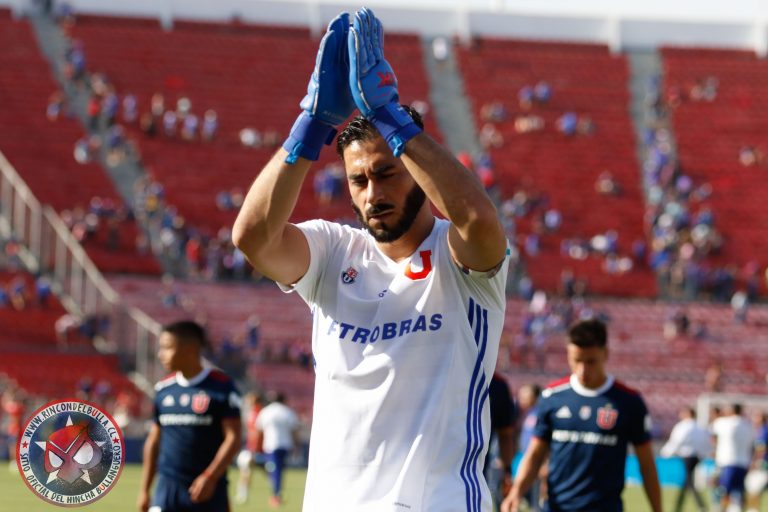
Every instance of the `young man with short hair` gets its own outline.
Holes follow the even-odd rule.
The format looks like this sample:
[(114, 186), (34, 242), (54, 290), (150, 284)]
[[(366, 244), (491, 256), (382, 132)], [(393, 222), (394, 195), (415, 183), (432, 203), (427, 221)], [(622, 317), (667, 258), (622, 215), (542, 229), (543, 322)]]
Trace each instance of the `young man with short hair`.
[(502, 512), (518, 512), (522, 498), (536, 479), (540, 467), (549, 454), (548, 489), (548, 503), (550, 512), (618, 512), (623, 510), (621, 496), (624, 486), (624, 476), (628, 445), (632, 443), (639, 462), (644, 488), (653, 512), (661, 512), (661, 493), (650, 440), (650, 419), (644, 401), (638, 392), (622, 384), (606, 371), (608, 355), (606, 326), (598, 320), (584, 320), (571, 327), (568, 334), (567, 356), (572, 375), (549, 385), (542, 393), (534, 436), (521, 462), (512, 490), (502, 504)]
[[(226, 471), (240, 447), (241, 427), (240, 415), (241, 397), (231, 379), (221, 371), (203, 367), (201, 354), (206, 343), (206, 336), (202, 327), (192, 321), (180, 321), (164, 327), (159, 339), (158, 358), (166, 371), (173, 372), (155, 385), (154, 421), (144, 446), (142, 480), (137, 505), (140, 512), (216, 512), (227, 511), (229, 506), (227, 487)], [(149, 492), (156, 473), (159, 473), (154, 495)]]

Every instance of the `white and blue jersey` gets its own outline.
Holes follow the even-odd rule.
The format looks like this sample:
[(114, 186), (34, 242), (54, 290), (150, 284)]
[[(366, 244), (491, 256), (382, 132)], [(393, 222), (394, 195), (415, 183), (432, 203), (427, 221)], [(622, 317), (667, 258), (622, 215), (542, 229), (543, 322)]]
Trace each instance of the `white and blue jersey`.
[(506, 304), (504, 290), (507, 272), (506, 260), (497, 271), (478, 273), (458, 267), (450, 254), (447, 238), (449, 222), (437, 219), (431, 232), (411, 257), (397, 263), (382, 253), (368, 232), (320, 220), (299, 224), (308, 241), (311, 254), (309, 271), (293, 287), (310, 306), (313, 314), (313, 350), (316, 374), (314, 409), (304, 511), (401, 512), (491, 511), (491, 495), (482, 473), (490, 428), (488, 386), (494, 371)]
[(569, 511), (616, 512), (623, 510), (621, 496), (624, 486), (624, 478), (628, 444), (638, 445), (650, 441), (650, 420), (645, 403), (638, 392), (623, 385), (610, 376), (601, 388), (594, 390), (583, 387), (574, 375), (549, 385), (543, 392), (538, 407), (538, 416), (534, 436), (549, 444), (550, 450), (548, 479), (549, 505), (551, 512)]
[(222, 419), (231, 418), (240, 418), (241, 397), (232, 380), (219, 370), (204, 369), (200, 374), (188, 380), (179, 373), (173, 374), (158, 382), (155, 387), (156, 393), (154, 404), (154, 421), (161, 427), (161, 438), (157, 469), (162, 476), (188, 485), (208, 467), (223, 441)]

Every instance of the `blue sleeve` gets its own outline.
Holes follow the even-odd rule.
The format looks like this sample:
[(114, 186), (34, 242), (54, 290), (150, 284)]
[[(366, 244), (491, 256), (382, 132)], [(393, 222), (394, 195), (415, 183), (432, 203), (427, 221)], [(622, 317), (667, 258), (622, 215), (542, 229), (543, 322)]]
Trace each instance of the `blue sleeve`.
[(159, 419), (159, 393), (156, 393), (153, 403), (153, 419), (154, 423), (159, 425), (160, 424)]
[(551, 423), (551, 419), (550, 410), (551, 412), (550, 400), (546, 398), (542, 398), (539, 403), (538, 410), (538, 414), (536, 424), (533, 430), (533, 435), (538, 438), (549, 443), (551, 442), (553, 427)]
[(629, 441), (635, 445), (643, 444), (651, 439), (651, 421), (649, 412), (641, 396), (638, 395), (634, 401), (633, 421), (632, 421)]
[(226, 418), (241, 417), (241, 404), (242, 406), (241, 396), (239, 391), (232, 381), (231, 383), (230, 381), (227, 393), (227, 399), (225, 404), (224, 404), (222, 417)]

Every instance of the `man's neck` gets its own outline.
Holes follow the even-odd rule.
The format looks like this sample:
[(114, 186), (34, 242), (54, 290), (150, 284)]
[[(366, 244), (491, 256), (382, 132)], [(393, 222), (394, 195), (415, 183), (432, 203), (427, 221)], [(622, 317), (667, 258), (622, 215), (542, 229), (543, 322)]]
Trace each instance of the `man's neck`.
[(197, 365), (191, 365), (188, 367), (179, 370), (179, 371), (185, 379), (189, 381), (198, 375), (203, 371), (203, 366), (198, 363)]
[(416, 220), (409, 231), (401, 237), (393, 242), (385, 243), (376, 242), (380, 251), (388, 257), (398, 263), (403, 260), (411, 256), (414, 252), (429, 235), (431, 232), (435, 223), (435, 218), (429, 211), (429, 215), (420, 215)]

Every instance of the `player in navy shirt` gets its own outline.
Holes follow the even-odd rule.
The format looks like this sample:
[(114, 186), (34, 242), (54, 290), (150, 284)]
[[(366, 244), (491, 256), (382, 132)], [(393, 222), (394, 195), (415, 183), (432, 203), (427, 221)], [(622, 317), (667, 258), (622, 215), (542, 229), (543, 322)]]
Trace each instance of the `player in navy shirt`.
[[(138, 509), (143, 512), (217, 512), (229, 510), (226, 471), (240, 447), (240, 396), (231, 379), (221, 371), (202, 367), (201, 352), (206, 342), (204, 330), (195, 322), (183, 321), (165, 327), (159, 339), (158, 358), (166, 369), (175, 372), (156, 384), (154, 423), (144, 446), (144, 461), (141, 489), (138, 500)], [(150, 503), (150, 489), (155, 473), (159, 473), (155, 494)]]
[(640, 395), (635, 391), (623, 385), (606, 373), (605, 364), (608, 356), (606, 327), (599, 320), (587, 320), (575, 324), (569, 331), (567, 354), (572, 375), (550, 385), (543, 391), (534, 436), (524, 456), (512, 489), (502, 505), (502, 512), (517, 512), (521, 498), (533, 483), (544, 460), (549, 456), (548, 490), (550, 512), (618, 512), (623, 510), (621, 495), (624, 485), (624, 474), (628, 443), (633, 445), (639, 462), (645, 490), (653, 512), (661, 512), (661, 493), (650, 441), (650, 422), (647, 409)]

